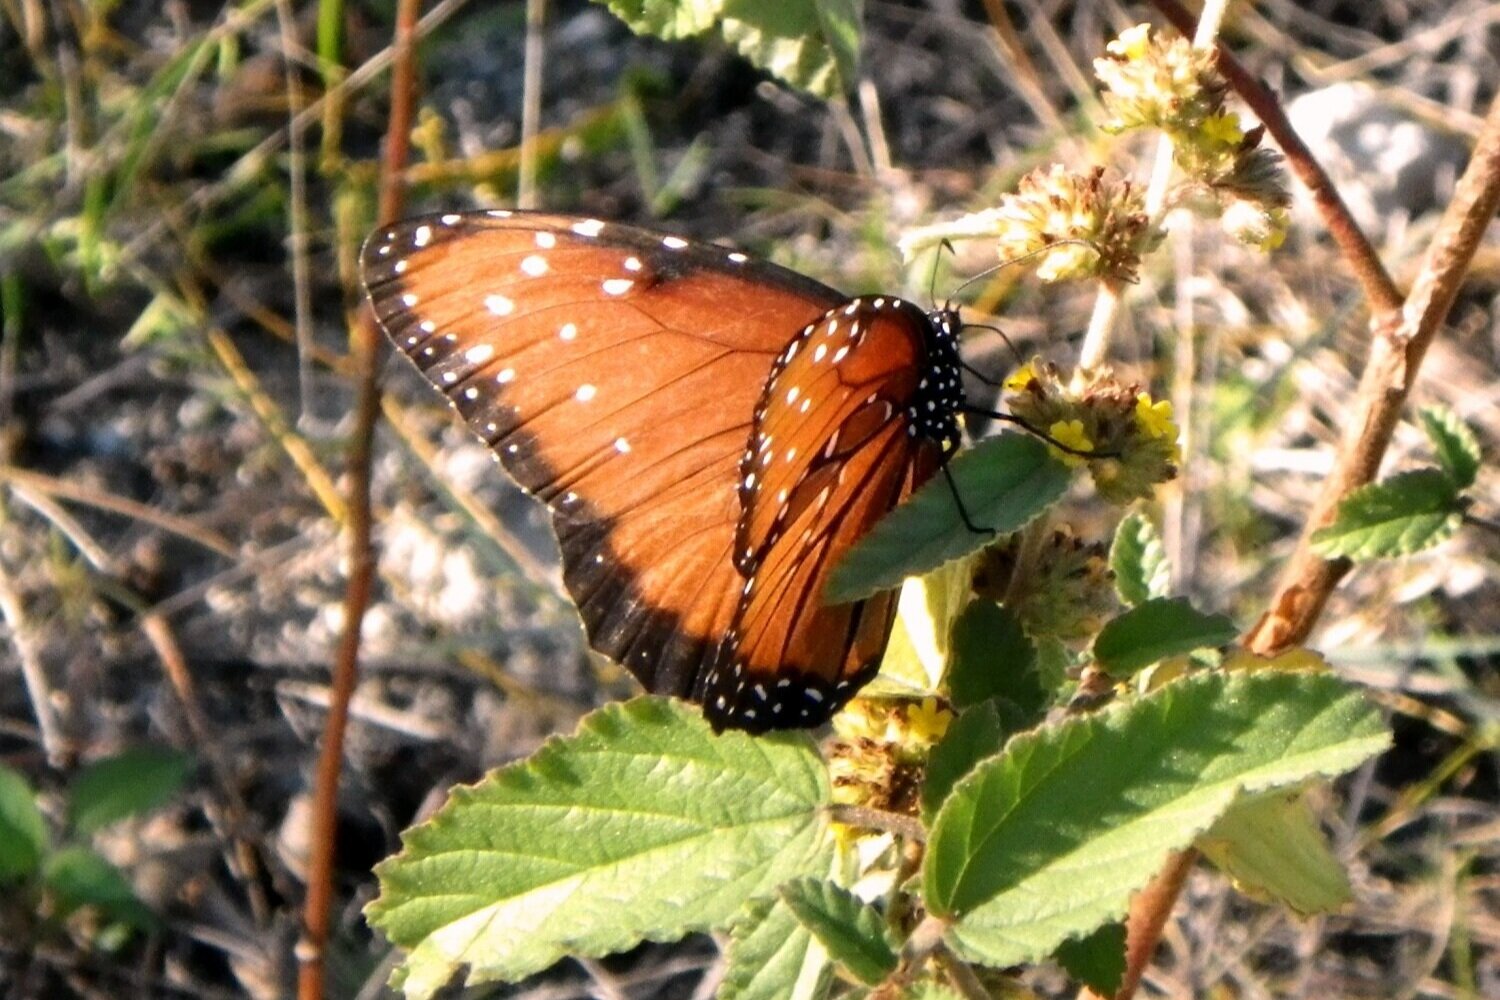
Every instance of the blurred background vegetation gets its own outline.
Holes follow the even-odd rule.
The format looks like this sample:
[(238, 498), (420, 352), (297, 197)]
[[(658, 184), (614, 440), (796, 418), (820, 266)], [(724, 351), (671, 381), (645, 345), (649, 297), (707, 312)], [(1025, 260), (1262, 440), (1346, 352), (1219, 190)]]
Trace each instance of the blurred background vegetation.
[[(389, 86), (390, 0), (0, 0), (0, 885), (0, 990), (7, 996), (275, 997), (287, 993), (308, 842), (308, 791), (341, 614), (340, 484), (351, 405), (346, 332), (360, 300), (354, 254), (370, 227)], [(539, 73), (527, 84), (525, 2), (444, 0), (424, 6), (409, 210), (514, 205), (523, 170), (534, 171), (537, 204), (732, 242), (843, 288), (929, 299), (933, 260), (903, 267), (894, 245), (903, 228), (990, 204), (1025, 171), (1053, 160), (1143, 175), (1150, 144), (1100, 133), (1089, 61), (1149, 10), (1115, 0), (866, 0), (862, 72), (848, 99), (824, 102), (776, 84), (714, 40), (671, 44), (634, 36), (602, 7), (579, 0), (547, 3)], [(1500, 539), (1468, 532), (1422, 557), (1363, 567), (1342, 587), (1313, 642), (1390, 711), (1398, 748), (1327, 796), (1325, 815), (1352, 866), (1358, 907), (1337, 917), (1301, 922), (1205, 875), (1193, 883), (1148, 986), (1170, 996), (1500, 996), (1500, 816), (1495, 753), (1500, 731)], [(590, 656), (559, 587), (546, 522), (404, 364), (389, 365), (376, 468), (378, 595), (367, 622), (341, 801), (332, 996), (380, 996), (390, 956), (358, 915), (374, 891), (370, 868), (449, 785), (528, 752), (594, 705), (633, 690), (623, 672)], [(1268, 260), (1185, 216), (1130, 290), (1117, 362), (1185, 416), (1184, 472), (1155, 508), (1183, 594), (1251, 624), (1331, 459), (1367, 337), (1361, 297), (1311, 215), (1299, 212), (1288, 243)], [(1267, 1), (1234, 5), (1223, 39), (1278, 90), (1397, 276), (1409, 273), (1500, 81), (1500, 6), (1480, 0)], [(1499, 247), (1487, 250), (1424, 370), (1415, 401), (1447, 404), (1475, 428), (1489, 457), (1500, 443)], [(535, 997), (707, 996), (714, 988), (717, 948), (703, 939), (559, 969), (506, 992)], [(1023, 350), (1068, 362), (1091, 308), (1091, 288), (1039, 287), (1012, 268), (972, 291)], [(984, 248), (960, 247), (935, 278), (938, 297), (993, 261)], [(965, 349), (971, 364), (1000, 375), (1012, 356), (982, 330)], [(1428, 459), (1419, 430), (1401, 428), (1387, 470)], [(37, 793), (40, 828), (7, 805)], [(536, 134), (522, 139), (526, 102), (538, 109)], [(1475, 494), (1498, 495), (1489, 469)], [(1102, 532), (1080, 509), (1079, 533)]]

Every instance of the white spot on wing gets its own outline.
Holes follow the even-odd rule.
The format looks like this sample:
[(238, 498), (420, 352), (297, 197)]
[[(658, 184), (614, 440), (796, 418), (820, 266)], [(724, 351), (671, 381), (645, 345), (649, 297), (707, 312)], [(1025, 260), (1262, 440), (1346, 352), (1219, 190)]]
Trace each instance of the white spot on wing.
[(426, 247), (431, 240), (432, 234), (431, 226), (426, 225), (421, 225), (415, 230), (413, 236), (413, 244), (417, 247)]
[(625, 259), (623, 265), (626, 270), (634, 272), (639, 272), (643, 266), (641, 261), (636, 256), (630, 256)]
[(588, 402), (595, 398), (597, 391), (596, 386), (586, 383), (579, 387), (575, 393), (575, 399), (581, 402)]
[(602, 289), (606, 294), (614, 296), (622, 295), (629, 290), (633, 286), (634, 282), (629, 279), (607, 279), (602, 284)]
[(559, 338), (565, 341), (570, 341), (576, 338), (578, 330), (576, 324), (570, 323), (566, 323), (559, 329)]
[(514, 214), (508, 210), (500, 210), (490, 210), (486, 213), (491, 217), (496, 218), (509, 218)]
[(677, 250), (682, 249), (688, 246), (687, 241), (675, 236), (665, 236), (662, 241), (662, 245), (669, 249)]
[(408, 308), (414, 307), (418, 304), (419, 300), (418, 296), (413, 293), (404, 293), (401, 297), (402, 305)]
[(745, 263), (749, 258), (743, 253), (735, 251), (728, 254), (728, 260), (734, 263)]
[(465, 358), (470, 364), (478, 365), (487, 361), (493, 356), (494, 352), (493, 347), (488, 344), (478, 344), (468, 349), (465, 353)]
[(505, 368), (496, 375), (496, 382), (500, 384), (506, 384), (513, 380), (516, 374), (514, 368)]
[(550, 249), (556, 246), (556, 235), (550, 232), (542, 231), (535, 234), (535, 242), (538, 247), (544, 249)]
[(579, 235), (592, 238), (598, 236), (603, 230), (605, 224), (601, 221), (596, 219), (588, 219), (583, 221), (576, 223), (571, 226), (572, 231)]
[(615, 440), (613, 445), (616, 451), (622, 454), (630, 453), (631, 449), (629, 442), (623, 436)]
[(533, 254), (523, 259), (520, 265), (521, 271), (532, 277), (540, 277), (546, 274), (549, 268), (547, 262), (543, 256)]
[(484, 304), (491, 313), (498, 316), (508, 316), (514, 311), (514, 302), (506, 296), (496, 294), (492, 294), (485, 297)]

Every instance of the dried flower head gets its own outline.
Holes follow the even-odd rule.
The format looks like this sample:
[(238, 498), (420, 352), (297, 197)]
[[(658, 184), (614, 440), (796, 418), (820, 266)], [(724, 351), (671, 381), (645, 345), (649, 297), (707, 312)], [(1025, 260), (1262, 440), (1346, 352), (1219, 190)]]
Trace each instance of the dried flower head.
[(1107, 47), (1107, 57), (1094, 60), (1095, 73), (1104, 89), (1102, 99), (1109, 116), (1101, 127), (1114, 133), (1141, 127), (1155, 127), (1175, 136), (1200, 131), (1207, 120), (1221, 113), (1227, 84), (1215, 69), (1212, 51), (1196, 48), (1185, 38), (1152, 36), (1149, 25), (1142, 24), (1129, 29)]
[(1005, 600), (1030, 636), (1067, 642), (1091, 637), (1119, 607), (1105, 546), (1081, 541), (1065, 526), (1048, 535), (1020, 578), (1012, 584), (1018, 550), (1017, 535), (987, 549), (975, 568), (975, 588), (983, 597)]
[(1098, 276), (1124, 281), (1135, 281), (1141, 256), (1159, 242), (1159, 234), (1149, 228), (1140, 195), (1129, 182), (1111, 178), (1101, 167), (1079, 175), (1054, 164), (1049, 168), (1035, 170), (1021, 179), (1016, 193), (1006, 196), (990, 214), (1002, 259), (1014, 259), (1040, 254), (1037, 276), (1046, 281)]

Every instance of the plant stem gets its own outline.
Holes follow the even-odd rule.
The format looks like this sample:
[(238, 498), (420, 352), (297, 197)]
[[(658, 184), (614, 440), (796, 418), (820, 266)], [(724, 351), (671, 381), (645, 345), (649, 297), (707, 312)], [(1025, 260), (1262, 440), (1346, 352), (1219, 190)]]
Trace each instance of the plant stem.
[[(331, 906), (338, 791), (349, 707), (357, 679), (361, 626), (373, 588), (374, 561), (371, 546), (371, 477), (374, 428), (378, 412), (378, 333), (373, 315), (367, 307), (360, 311), (352, 332), (350, 349), (357, 381), (357, 411), (349, 452), (348, 540), (350, 573), (344, 601), (342, 631), (333, 667), (329, 707), (315, 779), (311, 844), (302, 933), (297, 944), (299, 1000), (320, 1000), (324, 995), (324, 963)], [(383, 225), (394, 221), (401, 213), (404, 191), (401, 179), (408, 156), (415, 87), (415, 42), (420, 0), (399, 0), (396, 15), (391, 100), (379, 195), (378, 222)]]

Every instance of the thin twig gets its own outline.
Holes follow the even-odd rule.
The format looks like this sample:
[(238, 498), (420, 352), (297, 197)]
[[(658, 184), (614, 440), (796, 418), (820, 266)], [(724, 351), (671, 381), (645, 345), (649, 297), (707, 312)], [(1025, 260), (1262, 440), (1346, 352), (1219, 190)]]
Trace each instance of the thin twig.
[(544, 28), (546, 0), (526, 0), (526, 32), (524, 50), (520, 162), (517, 195), (517, 207), (524, 209), (537, 208), (536, 184), (538, 169), (539, 153), (536, 140), (540, 129), (545, 41)]
[(846, 804), (835, 804), (829, 807), (829, 813), (833, 821), (897, 835), (919, 843), (925, 842), (927, 831), (919, 820), (911, 816), (877, 809)]
[(125, 516), (189, 540), (226, 558), (233, 559), (239, 555), (234, 545), (217, 532), (200, 526), (190, 519), (154, 508), (130, 499), (99, 491), (65, 480), (15, 466), (0, 464), (0, 482)]
[(1246, 637), (1246, 645), (1257, 653), (1272, 653), (1304, 640), (1315, 624), (1333, 588), (1351, 566), (1347, 560), (1326, 560), (1311, 551), (1311, 534), (1332, 521), (1339, 501), (1354, 489), (1374, 479), (1428, 347), (1445, 322), (1486, 229), (1500, 205), (1500, 101), (1493, 102), (1469, 166), (1457, 186), (1405, 304), (1377, 316), (1370, 352), (1333, 470), (1323, 484), (1293, 556), (1283, 572), (1267, 612)]
[[(378, 332), (372, 312), (367, 308), (360, 310), (351, 335), (351, 353), (358, 382), (355, 428), (350, 441), (348, 514), (349, 578), (344, 600), (342, 631), (333, 666), (329, 708), (316, 772), (307, 886), (302, 933), (297, 946), (299, 1000), (321, 1000), (324, 994), (324, 961), (333, 891), (333, 873), (338, 791), (350, 702), (357, 682), (361, 627), (373, 588), (374, 564), (371, 542), (371, 479), (374, 429), (379, 409), (378, 372)], [(415, 43), (420, 0), (399, 0), (396, 15), (391, 100), (379, 195), (378, 224), (391, 224), (401, 213), (404, 191), (400, 180), (408, 155), (415, 89)]]
[(71, 752), (54, 709), (50, 686), (41, 659), (39, 646), (34, 637), (14, 580), (2, 561), (0, 561), (0, 612), (10, 633), (10, 643), (16, 651), (28, 697), (33, 709), (43, 750), (50, 766), (61, 769), (68, 764)]
[(307, 428), (309, 419), (318, 416), (310, 412), (315, 396), (312, 365), (313, 323), (311, 278), (308, 258), (306, 168), (304, 131), (293, 126), (304, 102), (298, 64), (293, 55), (299, 47), (295, 15), (289, 0), (278, 0), (276, 5), (286, 92), (289, 142), (288, 151), (289, 194), (288, 213), (288, 250), (291, 256), (294, 299), (293, 315), (298, 349), (299, 425)]

